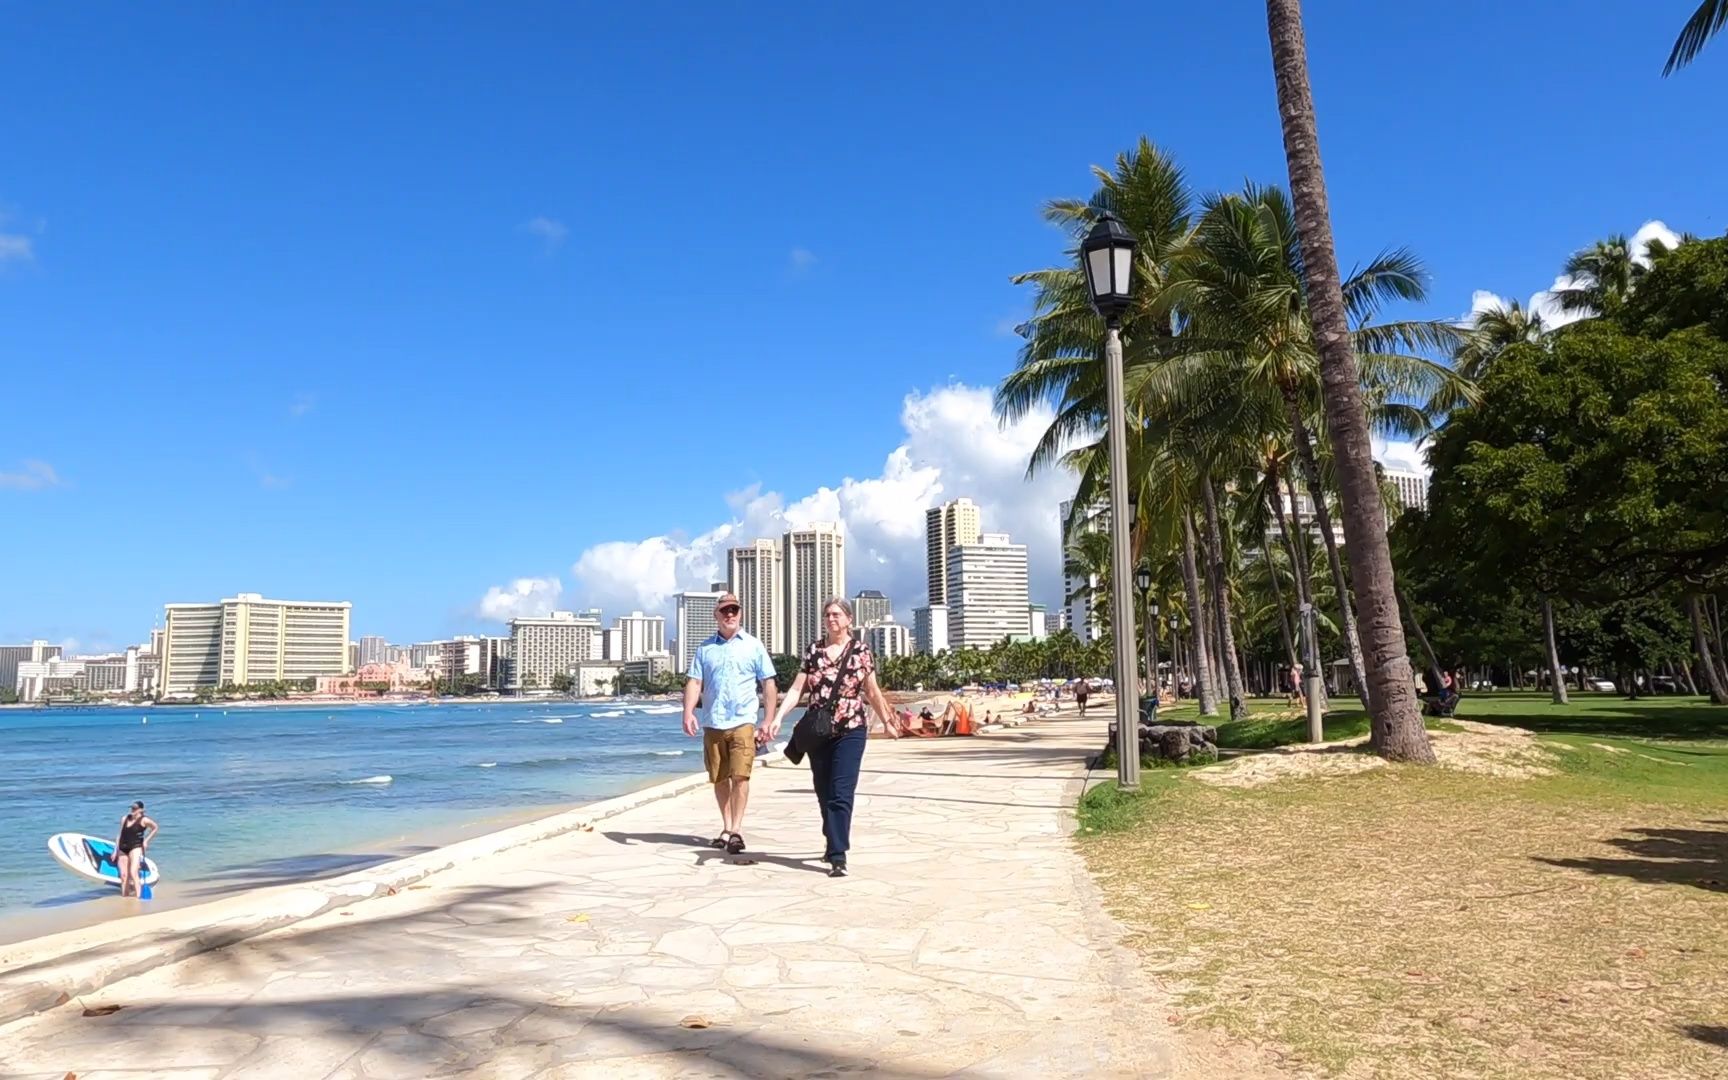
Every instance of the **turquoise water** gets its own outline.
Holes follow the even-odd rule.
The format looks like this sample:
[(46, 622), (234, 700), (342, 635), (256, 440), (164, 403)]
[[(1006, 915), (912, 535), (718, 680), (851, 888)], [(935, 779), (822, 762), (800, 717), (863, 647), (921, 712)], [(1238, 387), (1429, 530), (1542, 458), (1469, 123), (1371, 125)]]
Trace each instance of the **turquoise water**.
[(701, 770), (700, 743), (682, 734), (679, 704), (666, 701), (463, 703), (365, 706), (185, 707), (0, 710), (0, 920), (56, 908), (114, 896), (116, 891), (87, 885), (58, 866), (45, 851), (48, 835), (65, 830), (112, 837), (129, 802), (141, 798), (163, 831), (149, 849), (165, 880), (157, 892), (177, 902), (212, 898), (244, 888), (342, 872), (411, 850), (414, 836), (472, 826), (515, 812), (568, 806), (618, 795), (658, 777)]

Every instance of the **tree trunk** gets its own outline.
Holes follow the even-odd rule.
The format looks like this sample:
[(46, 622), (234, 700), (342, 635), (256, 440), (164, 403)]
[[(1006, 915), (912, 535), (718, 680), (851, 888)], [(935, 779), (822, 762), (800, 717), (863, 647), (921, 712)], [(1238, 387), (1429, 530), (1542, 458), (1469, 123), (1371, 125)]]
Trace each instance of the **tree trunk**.
[(1677, 671), (1679, 679), (1683, 682), (1689, 695), (1696, 696), (1699, 692), (1692, 673), (1692, 667), (1690, 663), (1669, 666)]
[[(1283, 474), (1290, 505), (1291, 523), (1287, 526), (1281, 501), (1275, 497), (1274, 508), (1282, 535), (1292, 560), (1293, 576), (1297, 588), (1298, 614), (1299, 618), (1304, 604), (1313, 609), (1312, 581), (1310, 577), (1311, 563), (1305, 547), (1306, 536), (1303, 528), (1298, 493), (1293, 472)], [(1319, 646), (1308, 626), (1303, 625), (1304, 644), (1302, 661), (1306, 672), (1320, 673)], [(1329, 712), (1329, 701), (1322, 700), (1321, 713)]]
[(1552, 601), (1545, 597), (1543, 601), (1543, 614), (1546, 654), (1553, 691), (1552, 698), (1554, 704), (1564, 705), (1569, 703), (1564, 674), (1561, 669), (1558, 652)]
[(1321, 367), (1327, 428), (1337, 465), (1347, 548), (1355, 586), (1360, 626), (1364, 627), (1371, 724), (1370, 745), (1387, 760), (1432, 764), (1436, 758), (1423, 725), (1399, 613), (1382, 500), (1372, 461), (1369, 428), (1352, 347), (1331, 229), (1312, 98), (1299, 0), (1267, 0), (1268, 26), (1292, 199), (1301, 239), (1306, 294)]
[(1710, 642), (1705, 630), (1701, 599), (1696, 593), (1687, 595), (1687, 606), (1694, 633), (1694, 643), (1704, 672), (1711, 702), (1717, 705), (1728, 705), (1728, 680), (1724, 680), (1712, 656)]
[(1321, 533), (1339, 605), (1341, 634), (1344, 639), (1357, 695), (1371, 715), (1373, 711), (1371, 688), (1365, 669), (1364, 658), (1356, 620), (1351, 604), (1351, 593), (1343, 571), (1325, 490), (1311, 440), (1302, 413), (1296, 386), (1286, 385), (1283, 391), (1304, 481), (1314, 505), (1315, 519)]
[(1712, 621), (1714, 626), (1715, 657), (1724, 683), (1728, 685), (1728, 650), (1724, 650), (1724, 640), (1720, 604), (1716, 596), (1709, 596), (1709, 601)]
[(1210, 678), (1204, 602), (1200, 591), (1195, 551), (1196, 541), (1189, 514), (1183, 511), (1184, 541), (1182, 556), (1182, 569), (1190, 616), (1189, 664), (1200, 711), (1204, 715), (1217, 715), (1217, 707)]
[(1414, 606), (1409, 603), (1406, 597), (1400, 596), (1401, 611), (1408, 611), (1408, 618), (1429, 665), (1426, 680), (1431, 683), (1430, 692), (1438, 694), (1441, 674), (1440, 664), (1421, 625)]
[(1225, 555), (1214, 484), (1211, 476), (1202, 476), (1201, 481), (1204, 513), (1211, 557), (1209, 572), (1221, 642), (1224, 671), (1229, 697), (1232, 720), (1240, 720), (1246, 713), (1246, 691), (1242, 676), (1233, 626), (1225, 563)]
[[(1272, 594), (1279, 618), (1279, 627), (1287, 662), (1293, 669), (1298, 661), (1289, 614), (1283, 602), (1281, 586), (1275, 560), (1272, 556), (1272, 549), (1268, 547), (1265, 554)], [(1279, 522), (1279, 529), (1283, 532), (1283, 517), (1281, 508), (1277, 506), (1278, 498), (1275, 489), (1270, 497)]]

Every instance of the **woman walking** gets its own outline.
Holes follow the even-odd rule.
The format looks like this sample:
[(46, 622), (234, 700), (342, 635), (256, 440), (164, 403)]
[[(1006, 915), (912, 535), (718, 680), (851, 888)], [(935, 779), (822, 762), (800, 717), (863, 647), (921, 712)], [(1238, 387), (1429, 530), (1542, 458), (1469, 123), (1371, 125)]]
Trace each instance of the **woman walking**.
[(114, 860), (120, 876), (122, 897), (139, 897), (141, 893), (141, 875), (148, 844), (159, 830), (157, 823), (146, 815), (143, 801), (135, 801), (121, 820), (115, 846)]
[[(810, 757), (813, 786), (820, 805), (825, 841), (824, 861), (830, 865), (829, 877), (845, 877), (855, 793), (870, 725), (866, 704), (884, 718), (894, 715), (875, 678), (873, 656), (867, 644), (852, 635), (853, 610), (845, 599), (833, 598), (823, 606), (824, 637), (809, 646), (798, 674), (768, 727), (768, 738), (776, 738), (784, 719), (808, 689), (809, 700), (792, 741)], [(893, 736), (899, 738), (891, 725), (886, 725)]]

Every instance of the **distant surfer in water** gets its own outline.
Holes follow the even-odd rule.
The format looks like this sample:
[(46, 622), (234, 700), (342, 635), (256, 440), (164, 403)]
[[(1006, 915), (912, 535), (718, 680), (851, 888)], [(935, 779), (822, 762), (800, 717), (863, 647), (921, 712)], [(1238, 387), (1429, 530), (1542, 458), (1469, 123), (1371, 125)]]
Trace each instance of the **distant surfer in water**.
[(122, 819), (115, 845), (115, 861), (121, 880), (121, 897), (138, 897), (143, 864), (149, 843), (159, 831), (157, 823), (146, 815), (143, 801), (135, 801)]

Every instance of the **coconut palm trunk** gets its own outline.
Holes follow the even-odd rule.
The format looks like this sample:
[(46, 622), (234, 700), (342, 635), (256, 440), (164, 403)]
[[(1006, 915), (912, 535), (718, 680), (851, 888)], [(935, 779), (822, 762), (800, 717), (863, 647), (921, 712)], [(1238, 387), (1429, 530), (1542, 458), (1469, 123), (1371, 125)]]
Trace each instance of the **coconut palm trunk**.
[[(1414, 606), (1409, 603), (1406, 597), (1400, 595), (1401, 611), (1407, 615), (1428, 663), (1429, 678), (1438, 681), (1442, 673), (1437, 657), (1422, 627)], [(1437, 681), (1432, 690), (1438, 691)]]
[(1361, 642), (1332, 522), (1327, 494), (1319, 471), (1318, 462), (1294, 386), (1285, 386), (1284, 394), (1303, 478), (1315, 508), (1315, 519), (1321, 534), (1338, 599), (1341, 635), (1344, 640), (1357, 696), (1372, 715), (1373, 709)]
[(1201, 478), (1204, 512), (1210, 556), (1208, 574), (1213, 595), (1215, 616), (1218, 624), (1223, 666), (1232, 719), (1240, 719), (1246, 712), (1246, 692), (1236, 647), (1225, 566), (1223, 539), (1220, 523), (1214, 481), (1209, 475)]
[[(1287, 663), (1293, 668), (1298, 660), (1289, 613), (1283, 601), (1281, 584), (1275, 561), (1272, 556), (1272, 552), (1269, 547), (1265, 554), (1272, 597), (1278, 614), (1280, 632)], [(1278, 516), (1280, 533), (1284, 531), (1281, 509), (1276, 505), (1278, 500), (1275, 492), (1267, 497), (1269, 504)]]
[[(1290, 523), (1286, 525), (1286, 518), (1281, 504), (1276, 499), (1274, 505), (1280, 530), (1292, 561), (1293, 575), (1296, 584), (1299, 615), (1304, 604), (1313, 609), (1313, 591), (1309, 571), (1311, 564), (1304, 542), (1305, 538), (1298, 495), (1293, 474), (1287, 472), (1284, 476), (1290, 507)], [(1306, 641), (1302, 662), (1308, 671), (1319, 673), (1319, 644), (1310, 635)], [(1329, 702), (1326, 698), (1322, 681), (1321, 712), (1329, 712)]]
[(1189, 515), (1183, 512), (1184, 540), (1182, 554), (1182, 570), (1190, 617), (1190, 647), (1189, 660), (1200, 710), (1203, 715), (1217, 715), (1217, 708), (1210, 669), (1210, 651), (1207, 646), (1206, 611), (1199, 584), (1196, 554), (1196, 540)]
[(1567, 705), (1569, 701), (1564, 674), (1561, 669), (1557, 646), (1557, 640), (1552, 599), (1543, 597), (1543, 615), (1546, 656), (1553, 690), (1553, 704)]
[(1304, 264), (1304, 285), (1320, 362), (1327, 430), (1336, 459), (1347, 549), (1356, 590), (1357, 614), (1363, 631), (1371, 722), (1370, 745), (1387, 760), (1433, 764), (1435, 755), (1422, 722), (1397, 601), (1384, 512), (1372, 462), (1370, 434), (1354, 355), (1330, 223), (1327, 195), (1320, 155), (1299, 0), (1267, 0), (1268, 24), (1281, 124)]
[(1709, 636), (1705, 629), (1701, 598), (1697, 593), (1687, 595), (1687, 606), (1694, 633), (1694, 642), (1705, 676), (1711, 703), (1719, 705), (1728, 705), (1728, 681), (1724, 679), (1713, 658)]

